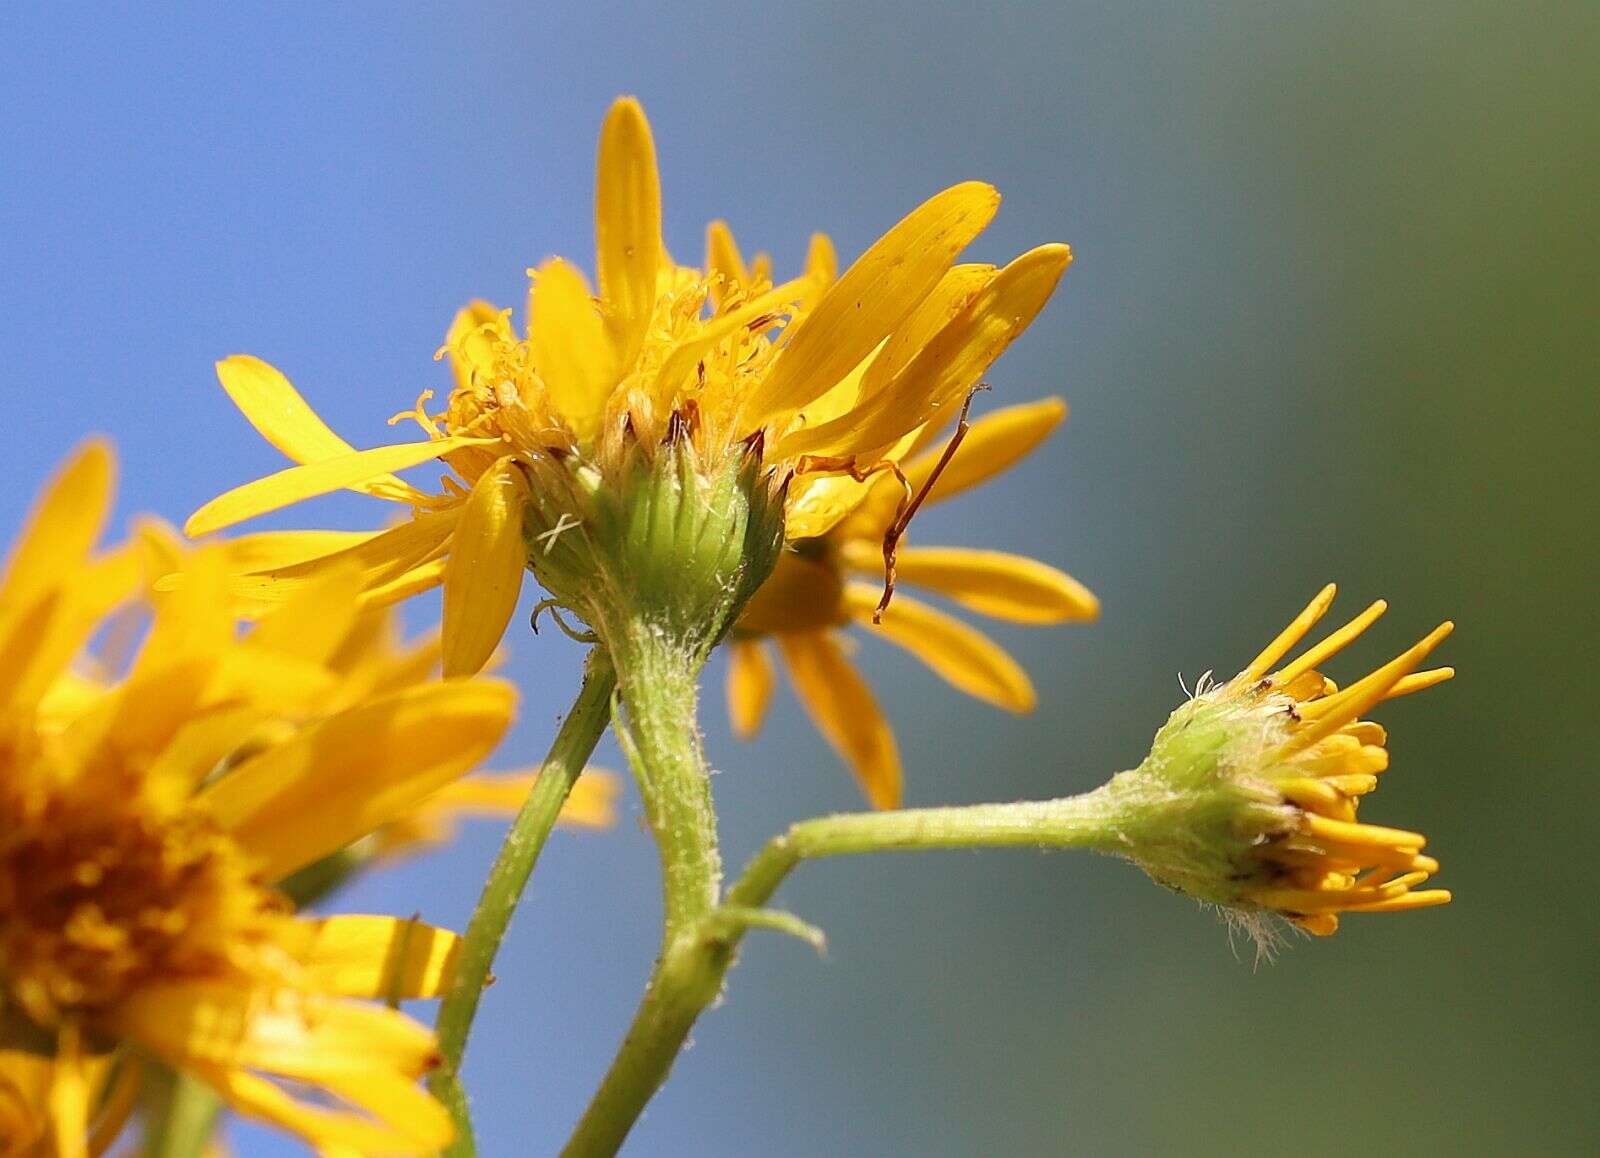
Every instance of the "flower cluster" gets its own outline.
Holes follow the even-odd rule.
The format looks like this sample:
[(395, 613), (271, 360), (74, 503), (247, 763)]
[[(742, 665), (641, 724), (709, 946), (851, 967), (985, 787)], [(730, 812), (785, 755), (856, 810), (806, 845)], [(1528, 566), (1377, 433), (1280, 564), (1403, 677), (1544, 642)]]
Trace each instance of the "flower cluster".
[[(626, 98), (613, 107), (600, 136), (596, 203), (598, 297), (575, 266), (555, 259), (533, 270), (525, 326), (513, 327), (510, 313), (476, 301), (459, 314), (444, 346), (457, 380), (442, 413), (427, 413), (428, 393), (406, 415), (422, 427), (423, 440), (358, 452), (325, 426), (280, 372), (256, 358), (237, 356), (218, 364), (221, 383), (258, 431), (299, 465), (231, 491), (197, 510), (186, 529), (198, 536), (341, 487), (355, 489), (410, 507), (412, 517), (391, 531), (334, 549), (324, 533), (278, 543), (295, 554), (249, 572), (249, 593), (275, 599), (328, 568), (356, 564), (367, 600), (385, 601), (443, 583), (445, 673), (478, 671), (499, 641), (515, 606), (525, 568), (600, 631), (618, 604), (699, 625), (706, 647), (720, 638), (777, 562), (780, 543), (817, 540), (858, 507), (884, 474), (897, 475), (908, 502), (900, 459), (948, 424), (986, 369), (1044, 306), (1071, 257), (1065, 245), (1042, 245), (1000, 268), (954, 261), (994, 216), (1000, 196), (980, 181), (952, 186), (918, 206), (837, 277), (831, 242), (818, 236), (801, 276), (774, 286), (764, 261), (747, 266), (724, 225), (711, 226), (705, 268), (679, 265), (665, 252), (654, 142), (640, 106)], [(391, 473), (437, 459), (451, 467), (440, 494), (420, 492)]]
[[(1002, 551), (904, 543), (913, 515), (995, 479), (1037, 449), (1067, 413), (1056, 397), (968, 417), (990, 367), (1045, 306), (1072, 257), (1064, 244), (1039, 245), (1002, 266), (957, 260), (997, 213), (999, 194), (981, 181), (952, 185), (912, 210), (843, 271), (820, 233), (797, 276), (778, 282), (765, 256), (746, 261), (726, 224), (711, 223), (702, 266), (680, 264), (665, 248), (654, 140), (639, 103), (625, 97), (606, 116), (597, 156), (595, 284), (560, 258), (532, 269), (524, 318), (479, 300), (459, 311), (440, 350), (454, 384), (437, 409), (429, 390), (390, 422), (421, 429), (413, 439), (361, 451), (332, 431), (278, 369), (244, 354), (217, 363), (220, 384), (254, 427), (294, 465), (210, 500), (186, 524), (195, 546), (154, 520), (110, 550), (98, 546), (111, 505), (113, 456), (99, 441), (81, 448), (39, 500), (0, 581), (0, 1154), (89, 1156), (113, 1145), (150, 1087), (182, 1081), (329, 1154), (434, 1153), (471, 1133), (459, 1062), (501, 936), (553, 824), (609, 824), (618, 787), (606, 773), (580, 774), (607, 725), (629, 758), (663, 869), (663, 946), (635, 1023), (566, 1153), (615, 1153), (720, 985), (748, 929), (821, 934), (765, 904), (785, 873), (806, 858), (909, 849), (1032, 845), (1118, 852), (1170, 887), (1246, 915), (1277, 914), (1312, 934), (1332, 934), (1342, 913), (1399, 911), (1447, 903), (1421, 835), (1356, 820), (1388, 763), (1385, 730), (1363, 717), (1382, 701), (1450, 679), (1451, 668), (1419, 670), (1450, 624), (1343, 690), (1320, 670), (1383, 614), (1381, 602), (1288, 661), (1334, 599), (1331, 585), (1234, 679), (1203, 684), (1160, 730), (1145, 762), (1088, 794), (1058, 800), (906, 810), (895, 735), (848, 653), (847, 627), (882, 634), (963, 693), (1016, 713), (1038, 699), (1022, 665), (974, 625), (897, 590), (920, 587), (970, 613), (1036, 627), (1097, 619), (1098, 598), (1051, 564)], [(728, 644), (728, 710), (740, 737), (760, 730), (775, 686), (775, 651), (818, 729), (849, 765), (875, 810), (795, 824), (725, 889), (708, 765), (695, 719), (699, 677), (713, 648)], [(447, 841), (462, 816), (518, 815), (463, 938), (411, 918), (300, 915), (358, 870)], [(584, 685), (539, 772), (475, 773), (514, 717), (514, 688), (487, 675), (531, 573), (566, 632), (595, 645)], [(343, 489), (394, 502), (402, 518), (373, 532), (283, 531), (210, 538), (251, 518)], [(442, 586), (442, 629), (407, 642), (393, 617), (398, 602)], [(443, 996), (435, 1031), (400, 1011), (401, 1000)], [(436, 461), (446, 472), (431, 490), (399, 475)]]

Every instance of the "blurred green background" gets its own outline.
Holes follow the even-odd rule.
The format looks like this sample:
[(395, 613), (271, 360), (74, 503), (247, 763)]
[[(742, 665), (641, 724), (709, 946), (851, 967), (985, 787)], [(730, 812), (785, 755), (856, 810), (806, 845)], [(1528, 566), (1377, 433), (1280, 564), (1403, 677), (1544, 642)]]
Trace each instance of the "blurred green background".
[[(922, 517), (912, 537), (1023, 550), (1067, 568), (1102, 595), (1105, 616), (1093, 627), (996, 630), (1035, 674), (1041, 708), (1019, 721), (962, 698), (889, 647), (865, 638), (859, 655), (898, 727), (913, 804), (1063, 794), (1133, 764), (1180, 695), (1177, 674), (1236, 670), (1325, 580), (1339, 580), (1346, 612), (1381, 594), (1394, 609), (1332, 675), (1347, 681), (1450, 616), (1456, 682), (1385, 708), (1394, 766), (1364, 816), (1428, 832), (1455, 904), (1416, 915), (1360, 918), (1259, 968), (1216, 919), (1115, 862), (1009, 852), (834, 862), (802, 869), (780, 899), (831, 934), (825, 961), (787, 940), (757, 938), (633, 1141), (636, 1154), (1588, 1154), (1600, 1151), (1591, 830), (1600, 808), (1593, 727), (1600, 416), (1600, 5), (1577, 4), (683, 5), (649, 17), (600, 1), (560, 13), (539, 5), (203, 9), (187, 14), (4, 14), (0, 302), (12, 483), (0, 506), (7, 535), (48, 466), (88, 427), (110, 431), (126, 452), (124, 508), (180, 516), (217, 490), (276, 465), (209, 378), (212, 358), (244, 349), (280, 363), (345, 434), (364, 445), (439, 372), (428, 361), (452, 309), (473, 293), (516, 301), (523, 268), (554, 251), (588, 259), (592, 137), (613, 94), (637, 91), (653, 117), (663, 162), (669, 243), (688, 256), (713, 215), (791, 268), (812, 228), (829, 228), (849, 256), (933, 189), (974, 175), (999, 183), (1008, 201), (975, 253), (988, 261), (1058, 238), (1078, 255), (1054, 303), (998, 368), (986, 406), (1062, 392), (1073, 414), (1047, 449), (998, 486)], [(577, 1114), (625, 1025), (654, 948), (657, 889), (649, 843), (630, 815), (615, 833), (555, 841), (503, 960), (472, 1055), (486, 1154), (545, 1153)], [(762, 739), (736, 745), (722, 720), (719, 664), (705, 711), (729, 860), (737, 863), (793, 818), (857, 805), (854, 788), (784, 691)], [(485, 825), (448, 852), (365, 884), (353, 903), (461, 922), (498, 836)], [(532, 759), (571, 692), (578, 649), (548, 635), (513, 639), (528, 712), (502, 763)], [(286, 1143), (246, 1129), (235, 1136), (244, 1153), (287, 1153)], [(370, 507), (330, 503), (320, 521), (368, 524)]]

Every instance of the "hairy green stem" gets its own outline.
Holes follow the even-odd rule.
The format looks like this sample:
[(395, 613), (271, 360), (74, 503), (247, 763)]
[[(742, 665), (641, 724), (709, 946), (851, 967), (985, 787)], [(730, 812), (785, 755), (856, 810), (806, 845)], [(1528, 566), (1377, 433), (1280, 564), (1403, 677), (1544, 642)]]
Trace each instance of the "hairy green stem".
[(530, 875), (569, 794), (610, 720), (610, 704), (618, 677), (605, 650), (597, 647), (590, 655), (582, 688), (552, 745), (532, 789), (507, 834), (459, 946), (452, 983), (439, 1008), (436, 1027), (442, 1062), (429, 1078), (429, 1088), (451, 1110), (458, 1134), (448, 1153), (456, 1157), (475, 1153), (469, 1110), (460, 1072), (468, 1037), (495, 958)]
[(717, 903), (722, 871), (708, 769), (696, 723), (697, 679), (704, 660), (640, 625), (623, 632), (612, 644), (618, 668), (623, 714), (615, 729), (638, 780), (647, 820), (656, 839), (662, 870), (665, 944)]
[(752, 927), (776, 927), (811, 939), (807, 927), (795, 919), (762, 908), (788, 873), (802, 860), (841, 855), (896, 851), (1017, 846), (1115, 851), (1128, 813), (1123, 792), (1110, 785), (1084, 795), (1061, 800), (828, 816), (799, 823), (767, 845), (728, 891), (723, 905), (703, 910), (695, 921), (681, 923), (667, 939), (644, 998), (608, 1074), (564, 1150), (568, 1158), (615, 1155), (649, 1099), (662, 1084), (698, 1016), (716, 999), (743, 935)]
[(835, 815), (799, 822), (771, 841), (759, 852), (727, 893), (728, 905), (756, 907), (765, 904), (788, 873), (802, 860), (850, 854), (1021, 846), (1045, 848), (1086, 848), (1112, 852), (1127, 811), (1116, 792), (1107, 786), (1079, 796), (1055, 800)]
[[(704, 954), (717, 955), (718, 938), (707, 938), (707, 918), (715, 909), (721, 885), (721, 865), (709, 776), (696, 723), (697, 681), (704, 653), (680, 646), (643, 623), (632, 623), (608, 634), (620, 672), (620, 696), (625, 708), (616, 730), (637, 778), (661, 861), (664, 911), (663, 943), (638, 1013), (610, 1069), (563, 1152), (576, 1155), (613, 1154), (665, 1078), (700, 1010), (714, 998), (728, 961), (707, 969)], [(730, 957), (733, 943), (722, 937)]]

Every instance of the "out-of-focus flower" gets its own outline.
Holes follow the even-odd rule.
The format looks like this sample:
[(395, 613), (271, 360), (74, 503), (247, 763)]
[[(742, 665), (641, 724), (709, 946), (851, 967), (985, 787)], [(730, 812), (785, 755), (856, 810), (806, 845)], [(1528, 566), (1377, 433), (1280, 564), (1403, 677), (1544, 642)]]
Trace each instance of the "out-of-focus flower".
[[(503, 682), (481, 678), (374, 691), (282, 736), (271, 735), (272, 721), (338, 684), (326, 661), (351, 630), (357, 577), (333, 573), (297, 591), (293, 604), (239, 638), (216, 554), (201, 552), (158, 608), (126, 675), (109, 686), (84, 685), (40, 711), (110, 609), (138, 595), (146, 573), (140, 548), (95, 553), (111, 492), (112, 454), (97, 442), (78, 454), (42, 498), (0, 584), (0, 975), (7, 1047), (0, 1056), (0, 1108), (19, 1152), (86, 1153), (95, 1091), (114, 1058), (153, 1057), (208, 1084), (240, 1112), (278, 1124), (320, 1147), (365, 1152), (428, 1152), (449, 1141), (451, 1119), (415, 1082), (435, 1059), (433, 1034), (394, 1009), (356, 998), (396, 1000), (435, 994), (448, 979), (455, 937), (417, 922), (367, 916), (298, 919), (271, 883), (407, 813), (479, 762), (497, 744), (514, 711), (514, 692)], [(318, 1093), (313, 1101), (292, 1094), (279, 1080)]]
[[(266, 742), (281, 742), (309, 724), (374, 696), (424, 686), (439, 675), (440, 647), (437, 631), (407, 642), (393, 606), (362, 604), (360, 614), (340, 616), (346, 630), (344, 637), (330, 640), (317, 664), (323, 670), (303, 684), (304, 696), (294, 703), (276, 699), (264, 710), (262, 723), (231, 761)], [(507, 819), (516, 814), (537, 776), (537, 769), (501, 773), (479, 772), (451, 782), (360, 844), (357, 861), (386, 860), (435, 848), (453, 837), (462, 818)], [(147, 555), (146, 573), (155, 579), (146, 600), (152, 607), (161, 587), (175, 588), (197, 554), (164, 523), (145, 519), (138, 538)], [(562, 811), (559, 823), (582, 828), (603, 828), (613, 824), (619, 784), (611, 773), (589, 768), (576, 783)], [(202, 550), (221, 554), (225, 570), (261, 545), (221, 542)], [(259, 641), (297, 611), (292, 603), (274, 612), (247, 637)], [(79, 676), (70, 682), (70, 693), (55, 698), (67, 704), (100, 689), (102, 683)], [(99, 664), (100, 682), (112, 665)], [(341, 878), (353, 865), (347, 863), (340, 868)], [(321, 873), (316, 879), (332, 883)]]

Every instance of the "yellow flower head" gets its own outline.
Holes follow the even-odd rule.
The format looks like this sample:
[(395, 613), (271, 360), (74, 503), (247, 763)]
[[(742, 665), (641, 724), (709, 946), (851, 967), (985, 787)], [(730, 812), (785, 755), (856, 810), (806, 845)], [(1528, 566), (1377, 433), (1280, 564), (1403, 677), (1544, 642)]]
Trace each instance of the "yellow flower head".
[(1142, 818), (1127, 833), (1127, 853), (1161, 883), (1244, 912), (1274, 912), (1312, 934), (1332, 934), (1343, 912), (1394, 912), (1443, 904), (1451, 899), (1446, 890), (1419, 888), (1439, 866), (1423, 852), (1422, 834), (1358, 822), (1357, 807), (1388, 766), (1385, 730), (1361, 717), (1379, 703), (1451, 679), (1453, 668), (1416, 670), (1453, 628), (1447, 621), (1396, 658), (1342, 690), (1317, 669), (1363, 633), (1387, 608), (1381, 600), (1288, 663), (1282, 661), (1328, 610), (1336, 590), (1330, 583), (1272, 643), (1233, 679), (1216, 686), (1206, 680), (1158, 733), (1146, 764), (1113, 780), (1111, 786), (1143, 802)]
[[(361, 602), (352, 576), (341, 581), (307, 588), (305, 594), (278, 609), (251, 634), (257, 642), (277, 629), (306, 633), (310, 624), (295, 624), (295, 615), (315, 618), (327, 627), (312, 670), (284, 683), (304, 693), (292, 701), (276, 695), (261, 705), (263, 721), (243, 746), (247, 752), (266, 742), (281, 742), (305, 726), (376, 696), (424, 686), (438, 676), (441, 648), (437, 631), (406, 641), (394, 607)], [(370, 856), (386, 862), (448, 843), (463, 818), (508, 819), (519, 810), (539, 772), (535, 768), (498, 773), (480, 772), (450, 782), (351, 850), (364, 863)], [(564, 825), (602, 829), (614, 823), (619, 784), (611, 772), (587, 768), (568, 796), (558, 820)], [(157, 590), (176, 587), (178, 573), (193, 567), (197, 556), (164, 524), (149, 519), (141, 528), (140, 541), (150, 558), (147, 567)], [(248, 568), (274, 536), (260, 536), (205, 548), (222, 558), (224, 571)], [(96, 684), (76, 679), (70, 687), (78, 699)], [(266, 687), (254, 682), (240, 690), (247, 697)]]
[[(326, 427), (279, 372), (255, 358), (233, 357), (218, 364), (222, 385), (264, 437), (301, 465), (223, 495), (194, 514), (186, 529), (196, 536), (343, 487), (410, 506), (413, 518), (396, 529), (330, 552), (325, 538), (279, 543), (286, 553), (239, 581), (244, 594), (272, 600), (329, 565), (356, 564), (369, 600), (393, 599), (441, 582), (445, 587), (444, 656), (447, 675), (477, 671), (504, 632), (527, 565), (561, 599), (592, 619), (604, 599), (635, 597), (659, 578), (681, 592), (686, 574), (702, 564), (725, 600), (682, 609), (682, 619), (708, 619), (712, 641), (773, 564), (772, 538), (815, 539), (844, 517), (926, 426), (946, 423), (989, 365), (1042, 308), (1071, 257), (1065, 245), (1043, 245), (1001, 268), (953, 262), (992, 217), (1000, 200), (993, 187), (974, 181), (952, 186), (915, 209), (836, 279), (831, 244), (818, 237), (803, 275), (775, 287), (762, 261), (746, 267), (724, 226), (712, 225), (705, 268), (677, 265), (663, 245), (658, 174), (650, 129), (636, 100), (622, 98), (611, 108), (600, 137), (596, 202), (596, 288), (572, 265), (554, 259), (533, 270), (525, 326), (480, 301), (458, 315), (446, 345), (457, 380), (443, 413), (426, 412), (427, 394), (410, 414), (427, 434), (417, 442), (358, 452)], [(421, 492), (390, 473), (439, 457), (455, 472), (438, 495)]]
[[(851, 767), (871, 803), (880, 808), (898, 807), (902, 796), (902, 772), (894, 737), (869, 688), (850, 662), (838, 631), (853, 622), (879, 631), (963, 692), (1015, 713), (1032, 710), (1036, 699), (1030, 679), (1017, 662), (982, 632), (936, 608), (899, 594), (884, 608), (878, 585), (849, 577), (882, 575), (885, 544), (902, 516), (900, 480), (884, 474), (875, 479), (862, 503), (822, 536), (794, 543), (738, 620), (730, 646), (729, 708), (735, 732), (747, 738), (760, 729), (775, 681), (766, 640), (775, 641), (798, 695), (821, 731)], [(1091, 620), (1098, 615), (1098, 600), (1075, 579), (1038, 560), (997, 551), (952, 547), (927, 547), (896, 550), (896, 573), (902, 582), (923, 586), (969, 610), (1003, 620), (1038, 625)], [(913, 445), (901, 472), (907, 485), (928, 504), (944, 501), (1009, 469), (1039, 445), (1067, 413), (1064, 401), (1048, 399), (995, 412), (938, 446)]]
[[(203, 552), (159, 607), (124, 679), (95, 689), (69, 668), (111, 609), (139, 595), (145, 581), (145, 551), (136, 546), (97, 555), (94, 546), (109, 506), (113, 460), (104, 445), (91, 444), (74, 459), (41, 501), (0, 583), (0, 968), (6, 1047), (0, 1054), (0, 1117), (22, 1142), (64, 1154), (85, 1153), (91, 1096), (112, 1057), (154, 1057), (209, 1084), (240, 1112), (279, 1124), (321, 1147), (366, 1152), (426, 1152), (449, 1141), (449, 1115), (415, 1084), (436, 1054), (431, 1033), (395, 1010), (355, 999), (433, 996), (446, 980), (455, 938), (425, 925), (379, 917), (296, 918), (273, 883), (409, 811), (478, 762), (496, 744), (513, 714), (514, 694), (504, 682), (476, 679), (379, 691), (278, 735), (269, 726), (338, 682), (325, 663), (351, 635), (355, 578), (338, 574), (300, 590), (292, 605), (241, 638), (226, 605), (219, 559)], [(281, 1079), (319, 1092), (318, 1103), (300, 1100), (277, 1083)]]

